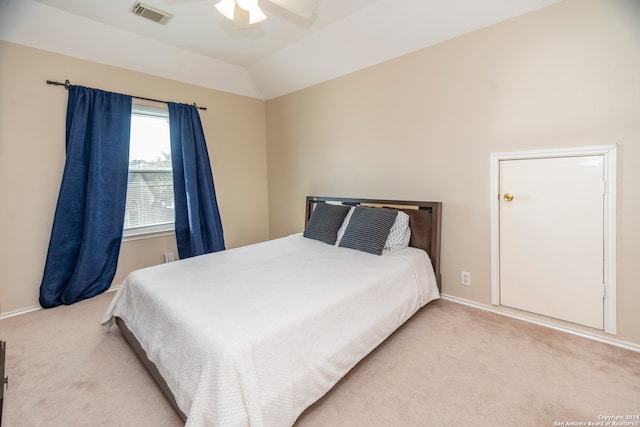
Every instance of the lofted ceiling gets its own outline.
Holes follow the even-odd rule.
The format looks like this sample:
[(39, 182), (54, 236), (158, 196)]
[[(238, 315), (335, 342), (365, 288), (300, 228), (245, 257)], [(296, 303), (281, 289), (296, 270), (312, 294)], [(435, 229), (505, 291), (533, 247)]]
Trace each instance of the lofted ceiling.
[(311, 86), (558, 2), (559, 0), (319, 0), (316, 13), (308, 21), (265, 0), (258, 0), (268, 19), (248, 28), (238, 28), (213, 7), (218, 0), (138, 0), (143, 4), (174, 16), (165, 26), (133, 14), (129, 11), (137, 0), (0, 0), (0, 39), (94, 61), (153, 74), (206, 87), (261, 99), (269, 99)]

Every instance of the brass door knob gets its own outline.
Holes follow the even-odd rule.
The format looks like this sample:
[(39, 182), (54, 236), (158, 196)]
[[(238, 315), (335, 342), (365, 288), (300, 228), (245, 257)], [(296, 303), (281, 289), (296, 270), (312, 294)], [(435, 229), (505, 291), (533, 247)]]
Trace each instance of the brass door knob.
[(514, 196), (510, 193), (505, 193), (504, 196), (503, 195), (505, 201), (510, 202), (513, 200)]

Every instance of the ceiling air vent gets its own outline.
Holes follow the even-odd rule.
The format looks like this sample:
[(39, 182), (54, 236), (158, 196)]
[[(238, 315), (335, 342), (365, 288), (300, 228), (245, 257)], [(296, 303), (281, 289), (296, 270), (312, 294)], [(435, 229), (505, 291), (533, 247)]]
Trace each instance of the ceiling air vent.
[(134, 14), (150, 20), (160, 24), (164, 25), (171, 20), (173, 16), (170, 14), (156, 9), (140, 3), (136, 1), (130, 11)]

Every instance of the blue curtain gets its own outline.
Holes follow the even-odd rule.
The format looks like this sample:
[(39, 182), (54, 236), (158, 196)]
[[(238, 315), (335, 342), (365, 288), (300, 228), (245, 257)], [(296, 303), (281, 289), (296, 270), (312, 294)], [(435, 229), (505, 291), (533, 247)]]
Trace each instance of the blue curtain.
[(218, 251), (225, 249), (223, 231), (214, 186), (212, 173), (205, 139), (197, 108), (191, 105), (168, 103), (169, 108), (171, 149), (174, 185), (175, 219), (175, 230), (179, 255), (181, 259)]
[(72, 303), (92, 297), (108, 289), (114, 277), (121, 243), (125, 210), (132, 101), (130, 96), (77, 86), (69, 86), (66, 126), (66, 160), (40, 292), (40, 304), (45, 308)]

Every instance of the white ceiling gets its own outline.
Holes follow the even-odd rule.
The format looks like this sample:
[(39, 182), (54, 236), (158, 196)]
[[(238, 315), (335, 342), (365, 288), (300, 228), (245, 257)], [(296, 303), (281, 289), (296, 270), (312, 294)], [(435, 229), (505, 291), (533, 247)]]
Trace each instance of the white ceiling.
[[(167, 25), (161, 25), (130, 13), (134, 0), (0, 0), (0, 39), (90, 60), (153, 74), (202, 86), (262, 99), (271, 99), (408, 53), (434, 44), (555, 3), (559, 0), (317, 0), (319, 6), (315, 15), (309, 20), (302, 19), (264, 0), (259, 2), (269, 19), (248, 29), (235, 28), (232, 23), (218, 13), (213, 5), (219, 0), (140, 0), (143, 4), (172, 14), (173, 18)], [(61, 80), (65, 76), (51, 76)]]

